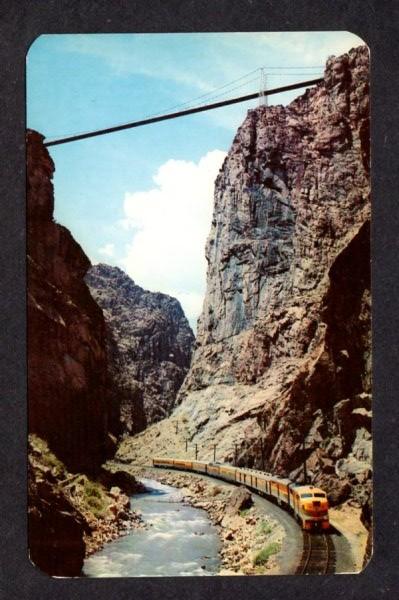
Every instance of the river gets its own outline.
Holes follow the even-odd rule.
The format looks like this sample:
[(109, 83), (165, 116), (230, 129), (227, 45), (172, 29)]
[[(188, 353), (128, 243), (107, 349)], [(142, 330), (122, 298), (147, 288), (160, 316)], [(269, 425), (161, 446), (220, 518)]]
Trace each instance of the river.
[(142, 478), (142, 483), (147, 487), (147, 492), (133, 496), (131, 500), (131, 509), (141, 512), (144, 522), (148, 525), (148, 529), (136, 529), (127, 535), (107, 544), (100, 550), (85, 560), (83, 571), (86, 577), (112, 577), (199, 576), (213, 575), (217, 574), (220, 564), (218, 553), (220, 544), (216, 529), (211, 523), (205, 511), (181, 503), (182, 493), (177, 489), (153, 480)]

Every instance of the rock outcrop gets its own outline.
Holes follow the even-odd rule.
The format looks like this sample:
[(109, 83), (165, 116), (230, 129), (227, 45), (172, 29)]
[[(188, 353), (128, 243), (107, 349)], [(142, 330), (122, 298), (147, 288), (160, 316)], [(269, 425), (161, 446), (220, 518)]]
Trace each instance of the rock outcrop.
[(42, 440), (32, 436), (29, 442), (28, 512), (29, 548), (30, 561), (46, 573), (53, 576), (77, 576), (81, 573), (86, 549), (84, 537), (90, 530), (82, 515), (73, 505), (63, 492), (58, 483), (65, 474), (65, 468), (48, 449)]
[[(368, 48), (360, 47), (327, 62), (323, 82), (311, 88), (287, 106), (259, 107), (249, 112), (235, 139), (216, 181), (213, 219), (206, 249), (208, 263), (207, 290), (191, 367), (179, 394), (179, 404), (172, 417), (186, 426), (175, 446), (170, 445), (174, 429), (167, 421), (139, 440), (151, 452), (182, 453), (185, 438), (198, 447), (198, 458), (212, 460), (215, 443), (219, 460), (233, 461), (236, 454), (239, 464), (259, 467), (301, 481), (305, 458), (310, 479), (328, 490), (332, 503), (340, 502), (351, 494), (363, 505), (368, 502), (371, 489), (370, 234)], [(139, 457), (141, 450), (131, 441), (129, 452)]]
[[(209, 265), (207, 295), (199, 326), (198, 347), (181, 398), (206, 386), (231, 385), (257, 386), (261, 391), (256, 416), (242, 442), (242, 460), (261, 464), (260, 438), (268, 467), (275, 472), (299, 477), (305, 455), (313, 480), (332, 490), (346, 481), (363, 485), (370, 475), (370, 280), (369, 225), (368, 50), (364, 47), (328, 61), (323, 83), (309, 90), (287, 107), (261, 107), (251, 111), (238, 133), (216, 182), (214, 215), (206, 252)], [(248, 406), (243, 398), (240, 411), (232, 420), (245, 419)]]
[[(34, 435), (30, 435), (28, 447), (28, 465), (29, 469), (28, 486), (29, 555), (32, 563), (50, 576), (81, 576), (84, 558), (100, 548), (107, 542), (129, 532), (134, 527), (142, 527), (141, 518), (130, 510), (130, 499), (120, 488), (112, 485), (115, 479), (113, 474), (107, 471), (102, 472), (101, 482), (90, 480), (86, 475), (69, 473), (64, 465), (49, 449), (45, 441)], [(117, 473), (115, 478), (124, 485), (128, 484), (127, 493), (133, 493), (139, 484), (132, 475)]]
[(96, 472), (116, 446), (111, 434), (116, 432), (118, 425), (118, 407), (111, 404), (108, 394), (105, 326), (102, 312), (91, 296), (83, 277), (91, 265), (89, 260), (66, 228), (54, 222), (53, 215), (54, 201), (52, 180), (54, 165), (43, 143), (43, 136), (33, 131), (27, 132), (27, 226), (28, 248), (28, 382), (29, 430), (48, 441), (50, 447), (71, 471)]
[(194, 343), (194, 336), (181, 307), (176, 299), (164, 294), (146, 291), (137, 285), (121, 269), (103, 264), (92, 266), (85, 277), (94, 298), (103, 310), (108, 330), (107, 342), (114, 393), (119, 400), (124, 431), (131, 433), (141, 431), (148, 425), (169, 415), (174, 406), (177, 395), (189, 367)]

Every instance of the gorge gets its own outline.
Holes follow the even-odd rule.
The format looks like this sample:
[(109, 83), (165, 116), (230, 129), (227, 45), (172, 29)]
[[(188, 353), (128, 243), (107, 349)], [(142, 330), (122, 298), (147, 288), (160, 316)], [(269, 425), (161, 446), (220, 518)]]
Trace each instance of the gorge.
[[(115, 455), (120, 462), (146, 466), (154, 455), (185, 456), (195, 448), (200, 460), (217, 460), (265, 470), (302, 482), (305, 460), (310, 481), (326, 490), (333, 507), (350, 501), (361, 508), (363, 521), (370, 530), (372, 510), (370, 226), (369, 135), (369, 50), (363, 46), (327, 61), (324, 80), (286, 106), (261, 106), (248, 111), (215, 182), (214, 211), (206, 246), (207, 288), (196, 341), (178, 302), (165, 294), (146, 292), (118, 268), (101, 264), (93, 266), (68, 230), (54, 222), (52, 177), (54, 166), (40, 134), (28, 130), (28, 341), (29, 430), (35, 437), (31, 439), (30, 524), (34, 562), (41, 566), (42, 531), (55, 531), (54, 547), (67, 530), (73, 535), (72, 553), (80, 557), (69, 567), (42, 566), (53, 574), (80, 574), (85, 552), (84, 540), (88, 533), (85, 520), (67, 496), (59, 493), (60, 470), (54, 461), (60, 459), (72, 478), (77, 472), (98, 481), (104, 463)], [(53, 454), (49, 464), (38, 466), (39, 452), (47, 452), (36, 438), (44, 440)]]

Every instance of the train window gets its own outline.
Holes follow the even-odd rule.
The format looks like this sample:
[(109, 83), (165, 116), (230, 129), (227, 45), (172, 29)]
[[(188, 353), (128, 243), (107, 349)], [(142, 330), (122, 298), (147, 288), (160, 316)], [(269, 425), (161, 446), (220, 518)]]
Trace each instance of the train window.
[(303, 493), (302, 495), (301, 493), (301, 498), (312, 498), (313, 494), (312, 496), (312, 493)]
[(314, 493), (314, 496), (317, 497), (321, 498), (325, 498), (327, 496), (323, 493)]

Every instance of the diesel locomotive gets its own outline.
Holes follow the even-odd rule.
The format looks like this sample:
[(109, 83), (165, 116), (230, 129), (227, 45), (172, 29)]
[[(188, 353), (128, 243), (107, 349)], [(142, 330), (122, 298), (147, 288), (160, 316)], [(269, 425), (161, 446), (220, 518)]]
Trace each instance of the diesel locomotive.
[(227, 481), (241, 484), (274, 501), (281, 506), (292, 513), (304, 530), (328, 530), (330, 526), (329, 520), (327, 495), (322, 489), (309, 485), (297, 484), (286, 478), (278, 478), (263, 471), (252, 469), (235, 467), (230, 465), (208, 462), (167, 458), (153, 458), (153, 466), (171, 469), (177, 469), (196, 472), (223, 479)]

